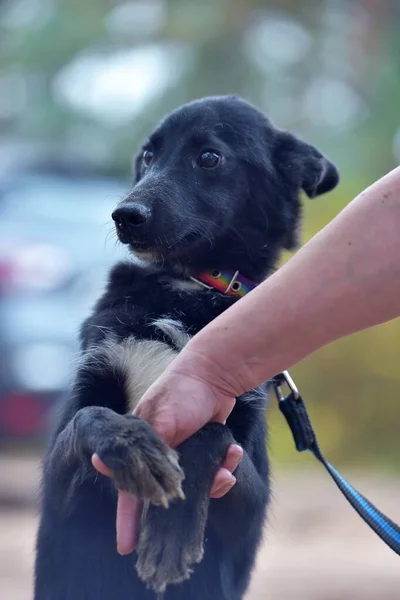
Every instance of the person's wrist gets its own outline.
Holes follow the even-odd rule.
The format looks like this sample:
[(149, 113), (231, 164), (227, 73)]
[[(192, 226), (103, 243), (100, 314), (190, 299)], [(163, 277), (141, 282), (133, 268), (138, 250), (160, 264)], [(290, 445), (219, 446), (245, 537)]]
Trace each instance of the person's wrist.
[(235, 398), (247, 391), (244, 386), (242, 381), (237, 372), (234, 368), (230, 369), (225, 363), (226, 357), (221, 357), (216, 350), (212, 342), (205, 338), (198, 338), (194, 337), (185, 348), (176, 362), (176, 368), (184, 370), (185, 374), (202, 381), (215, 391), (226, 397)]

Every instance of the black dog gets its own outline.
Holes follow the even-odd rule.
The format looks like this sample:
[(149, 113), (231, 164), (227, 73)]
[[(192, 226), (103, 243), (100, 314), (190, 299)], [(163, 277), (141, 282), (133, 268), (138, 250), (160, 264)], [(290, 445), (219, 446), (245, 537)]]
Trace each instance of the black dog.
[[(269, 495), (268, 466), (265, 445), (266, 386), (240, 397), (226, 425), (210, 423), (174, 451), (166, 446), (146, 422), (130, 415), (141, 396), (192, 336), (238, 299), (197, 283), (199, 273), (238, 272), (258, 284), (272, 271), (282, 249), (295, 247), (300, 216), (300, 189), (311, 198), (333, 189), (339, 180), (335, 167), (313, 147), (286, 132), (278, 130), (257, 109), (237, 97), (215, 97), (195, 101), (176, 110), (157, 127), (136, 159), (136, 180), (129, 194), (113, 214), (120, 240), (142, 258), (145, 264), (119, 264), (112, 270), (106, 291), (81, 330), (81, 359), (71, 394), (65, 402), (44, 463), (43, 496), (37, 547), (35, 600), (154, 600), (162, 591), (166, 600), (238, 600), (244, 597), (260, 539)], [(135, 556), (118, 556), (115, 535), (116, 491), (112, 481), (93, 470), (91, 456), (95, 452), (114, 473), (116, 485), (144, 500), (146, 508)], [(237, 484), (223, 499), (208, 500), (213, 479), (234, 440), (244, 448), (244, 458), (235, 473)]]

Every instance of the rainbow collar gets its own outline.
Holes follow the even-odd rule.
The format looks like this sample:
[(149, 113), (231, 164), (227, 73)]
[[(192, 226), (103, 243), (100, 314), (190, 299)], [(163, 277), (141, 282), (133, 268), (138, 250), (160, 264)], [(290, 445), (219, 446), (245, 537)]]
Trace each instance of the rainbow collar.
[(192, 280), (195, 281), (208, 289), (214, 288), (221, 293), (231, 296), (242, 297), (254, 289), (257, 285), (242, 275), (239, 271), (231, 272), (227, 271), (223, 272), (216, 270), (199, 274), (197, 277), (191, 277)]

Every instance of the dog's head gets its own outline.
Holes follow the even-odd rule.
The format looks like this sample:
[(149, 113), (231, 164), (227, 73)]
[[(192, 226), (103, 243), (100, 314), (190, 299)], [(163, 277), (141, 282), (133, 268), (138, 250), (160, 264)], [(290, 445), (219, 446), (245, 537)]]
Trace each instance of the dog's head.
[(300, 213), (299, 193), (302, 189), (311, 198), (333, 189), (339, 181), (336, 167), (316, 149), (289, 133), (275, 128), (262, 112), (240, 98), (229, 96), (204, 98), (180, 107), (165, 118), (151, 134), (135, 161), (136, 175), (132, 189), (113, 214), (120, 240), (140, 256), (174, 266), (180, 265), (193, 273), (209, 269), (238, 269), (248, 277), (260, 280), (275, 262), (282, 248), (293, 248), (296, 244)]

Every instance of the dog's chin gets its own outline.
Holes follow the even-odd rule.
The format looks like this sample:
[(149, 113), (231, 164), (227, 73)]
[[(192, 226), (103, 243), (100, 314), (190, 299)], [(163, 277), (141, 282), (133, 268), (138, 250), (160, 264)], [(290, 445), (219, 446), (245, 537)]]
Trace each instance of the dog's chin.
[(196, 234), (189, 233), (175, 242), (171, 241), (165, 244), (156, 246), (144, 245), (133, 242), (129, 243), (130, 251), (140, 260), (147, 263), (160, 264), (173, 266), (178, 264), (184, 266), (191, 263), (194, 258), (198, 256), (199, 252), (210, 244), (205, 239)]
[(140, 245), (132, 242), (128, 244), (130, 252), (138, 259), (142, 262), (149, 263), (153, 263), (155, 264), (161, 261), (161, 253), (153, 247), (149, 246)]

